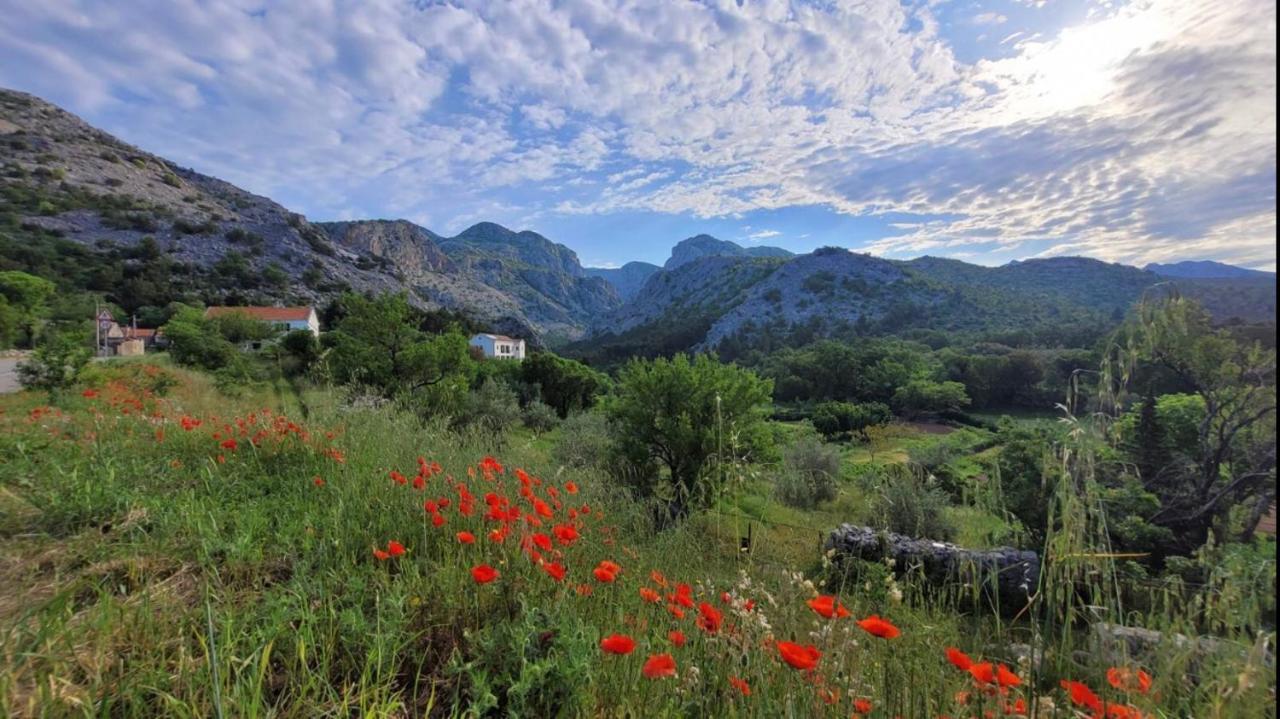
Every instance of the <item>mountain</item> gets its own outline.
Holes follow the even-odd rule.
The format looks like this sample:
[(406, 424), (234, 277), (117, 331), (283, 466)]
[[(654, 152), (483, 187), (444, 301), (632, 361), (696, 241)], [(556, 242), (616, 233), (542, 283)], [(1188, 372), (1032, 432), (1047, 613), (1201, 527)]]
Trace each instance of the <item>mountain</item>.
[(0, 89), (0, 144), (5, 150), (0, 171), (0, 270), (18, 269), (49, 277), (65, 291), (97, 292), (129, 313), (162, 318), (161, 308), (174, 300), (215, 304), (325, 304), (345, 290), (364, 292), (406, 291), (416, 306), (457, 310), (496, 330), (528, 337), (536, 343), (566, 341), (583, 335), (592, 320), (622, 304), (609, 282), (587, 274), (571, 249), (531, 232), (515, 232), (491, 223), (482, 223), (448, 239), (405, 220), (314, 223), (264, 197), (178, 165), (126, 143), (31, 95)]
[(1206, 260), (1182, 261), (1168, 264), (1152, 263), (1145, 266), (1145, 270), (1164, 277), (1186, 279), (1212, 279), (1251, 278), (1275, 278), (1275, 273), (1243, 268), (1219, 262)]
[(715, 256), (763, 257), (785, 258), (794, 254), (782, 248), (764, 246), (752, 247), (743, 247), (730, 241), (720, 240), (705, 233), (681, 241), (674, 246), (670, 257), (664, 265), (664, 269), (670, 270), (702, 257)]
[(618, 268), (606, 268), (586, 267), (583, 271), (589, 276), (602, 278), (612, 286), (624, 302), (633, 298), (640, 290), (651, 275), (662, 269), (658, 266), (647, 262), (631, 261)]

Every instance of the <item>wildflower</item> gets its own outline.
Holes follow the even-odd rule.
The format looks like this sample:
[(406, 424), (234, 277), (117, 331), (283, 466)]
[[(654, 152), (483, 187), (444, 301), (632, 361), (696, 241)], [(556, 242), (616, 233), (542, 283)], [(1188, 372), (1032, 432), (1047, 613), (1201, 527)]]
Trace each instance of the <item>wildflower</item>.
[(405, 485), (407, 480), (404, 475), (394, 469), (389, 472), (389, 477), (398, 485)]
[(748, 682), (740, 678), (731, 675), (728, 679), (730, 685), (741, 693), (745, 697), (751, 695), (751, 690)]
[(571, 525), (558, 525), (553, 528), (553, 532), (559, 542), (563, 545), (567, 546), (571, 544), (579, 538), (579, 532)]
[(660, 572), (654, 569), (650, 574), (650, 579), (660, 587), (666, 588), (667, 584), (667, 581), (664, 575)]
[(1108, 683), (1115, 689), (1126, 692), (1138, 692), (1144, 694), (1149, 692), (1152, 682), (1151, 676), (1141, 669), (1133, 670), (1128, 668), (1110, 667), (1106, 674)]
[(476, 540), (474, 534), (468, 531), (458, 531), (455, 536), (458, 542), (465, 544), (474, 544)]
[(562, 581), (566, 574), (566, 569), (562, 564), (556, 563), (542, 563), (540, 566), (544, 572), (557, 581)]
[(1018, 686), (1022, 683), (1021, 679), (1004, 664), (1000, 664), (997, 669), (995, 677), (999, 686), (1004, 687)]
[(813, 599), (807, 600), (807, 604), (814, 612), (827, 619), (848, 617), (850, 613), (843, 605), (839, 604), (833, 596), (827, 595), (821, 595)]
[(713, 606), (705, 602), (699, 603), (699, 616), (697, 620), (697, 625), (705, 631), (709, 633), (715, 633), (720, 629), (723, 618), (723, 614)]
[(373, 556), (380, 561), (386, 561), (391, 557), (390, 553), (381, 549), (373, 549)]
[(872, 702), (866, 698), (856, 698), (853, 703), (853, 707), (855, 712), (862, 715), (869, 714), (873, 708)]
[(683, 647), (687, 643), (687, 639), (683, 632), (677, 630), (673, 630), (668, 633), (668, 640), (676, 647)]
[(946, 652), (947, 660), (958, 669), (962, 671), (968, 671), (973, 664), (971, 658), (957, 648), (953, 647), (947, 647)]
[(499, 577), (499, 573), (492, 567), (486, 564), (482, 564), (476, 566), (471, 569), (471, 574), (475, 582), (479, 584), (486, 584), (491, 582)]
[(650, 603), (657, 603), (661, 601), (661, 596), (655, 591), (647, 587), (641, 587), (639, 590), (639, 594), (643, 601)]
[(568, 494), (573, 495), (577, 494), (579, 490), (577, 484), (571, 481), (564, 484), (564, 489)]
[(551, 551), (552, 547), (552, 541), (549, 536), (541, 533), (536, 533), (531, 536), (530, 539), (535, 546), (544, 551)]
[(221, 447), (228, 450), (235, 451), (237, 448), (237, 441), (233, 438), (228, 438), (220, 443)]
[(685, 611), (680, 607), (673, 604), (667, 606), (667, 610), (672, 616), (678, 619), (683, 619), (685, 616)]
[(1100, 712), (1103, 708), (1103, 704), (1100, 698), (1086, 685), (1080, 682), (1065, 679), (1060, 681), (1060, 686), (1067, 691), (1072, 703), (1076, 705), (1085, 707), (1095, 712)]
[(1019, 697), (1013, 703), (1006, 702), (1003, 708), (1004, 714), (1009, 715), (1026, 716), (1028, 709), (1025, 699)]
[(434, 527), (439, 527), (443, 526), (446, 522), (445, 518), (440, 513), (432, 514), (432, 523)]
[(614, 582), (616, 578), (616, 574), (607, 570), (606, 568), (597, 566), (593, 571), (593, 574), (597, 581), (604, 583), (610, 583)]
[(822, 655), (813, 645), (805, 646), (791, 642), (779, 641), (776, 645), (782, 660), (793, 668), (800, 670), (811, 670), (815, 668)]
[(994, 666), (989, 662), (982, 662), (984, 663), (973, 664), (969, 667), (968, 671), (979, 684), (991, 684), (995, 682), (995, 673)]
[(391, 556), (396, 557), (403, 555), (406, 551), (404, 545), (395, 540), (389, 540), (387, 550)]
[(322, 487), (326, 483), (324, 479), (318, 475), (315, 475), (312, 480), (313, 484), (317, 487)]
[(676, 663), (673, 657), (669, 654), (657, 654), (649, 657), (643, 666), (642, 672), (645, 677), (651, 679), (655, 679), (674, 676), (676, 672)]
[(900, 635), (900, 630), (890, 622), (876, 615), (873, 615), (856, 623), (869, 634), (884, 639), (890, 639), (895, 638)]
[(99, 393), (95, 389), (91, 388), (86, 388), (82, 393), (82, 397), (89, 399), (94, 399), (98, 397)]
[(602, 639), (600, 643), (601, 649), (607, 653), (619, 655), (626, 655), (631, 653), (634, 649), (636, 645), (635, 641), (627, 635), (613, 634)]

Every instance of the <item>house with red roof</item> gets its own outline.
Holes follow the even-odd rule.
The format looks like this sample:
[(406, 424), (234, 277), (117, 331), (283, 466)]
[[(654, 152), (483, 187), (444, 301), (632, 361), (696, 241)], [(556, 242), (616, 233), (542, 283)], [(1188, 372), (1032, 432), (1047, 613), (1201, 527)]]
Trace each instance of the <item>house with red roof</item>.
[(237, 307), (215, 306), (206, 308), (204, 318), (240, 315), (269, 324), (282, 331), (307, 330), (317, 337), (321, 331), (317, 313), (313, 307), (277, 307), (247, 306)]

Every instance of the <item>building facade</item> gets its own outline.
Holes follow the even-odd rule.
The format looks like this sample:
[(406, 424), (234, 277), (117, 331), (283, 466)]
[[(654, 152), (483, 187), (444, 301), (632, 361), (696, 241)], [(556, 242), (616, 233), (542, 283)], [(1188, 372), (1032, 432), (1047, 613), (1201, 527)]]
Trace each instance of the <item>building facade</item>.
[(469, 345), (480, 350), (486, 358), (523, 360), (525, 356), (525, 340), (501, 335), (482, 333), (473, 336), (469, 341)]

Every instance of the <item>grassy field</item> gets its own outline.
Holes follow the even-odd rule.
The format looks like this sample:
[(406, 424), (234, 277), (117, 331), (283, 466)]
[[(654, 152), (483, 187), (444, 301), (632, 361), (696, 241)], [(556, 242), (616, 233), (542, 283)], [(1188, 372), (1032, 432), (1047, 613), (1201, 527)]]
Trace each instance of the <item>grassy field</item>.
[[(1228, 609), (1241, 618), (1219, 632), (1227, 650), (1205, 654), (1168, 642), (1153, 654), (1105, 662), (1087, 652), (1080, 626), (1015, 621), (962, 604), (880, 564), (837, 573), (819, 550), (820, 535), (838, 522), (866, 517), (866, 497), (856, 477), (861, 464), (903, 461), (913, 446), (942, 439), (980, 448), (988, 438), (980, 429), (942, 435), (907, 427), (872, 456), (863, 445), (845, 448), (848, 474), (836, 499), (807, 512), (774, 502), (769, 467), (744, 466), (718, 507), (673, 529), (656, 531), (647, 508), (631, 502), (599, 471), (563, 467), (553, 459), (554, 435), (461, 436), (439, 423), (368, 400), (348, 402), (332, 391), (279, 384), (226, 398), (203, 376), (149, 363), (96, 365), (83, 388), (54, 409), (30, 392), (0, 397), (0, 715), (27, 716), (317, 717), (322, 716), (727, 716), (731, 717), (1142, 716), (1274, 716), (1274, 682), (1263, 645), (1274, 640), (1237, 604)], [(965, 541), (998, 535), (1002, 519), (978, 507), (955, 507)], [(1184, 613), (1176, 609), (1124, 616), (1158, 630), (1183, 627)], [(1152, 677), (1150, 688), (1136, 683), (1139, 668)], [(748, 530), (754, 550), (739, 551)]]

